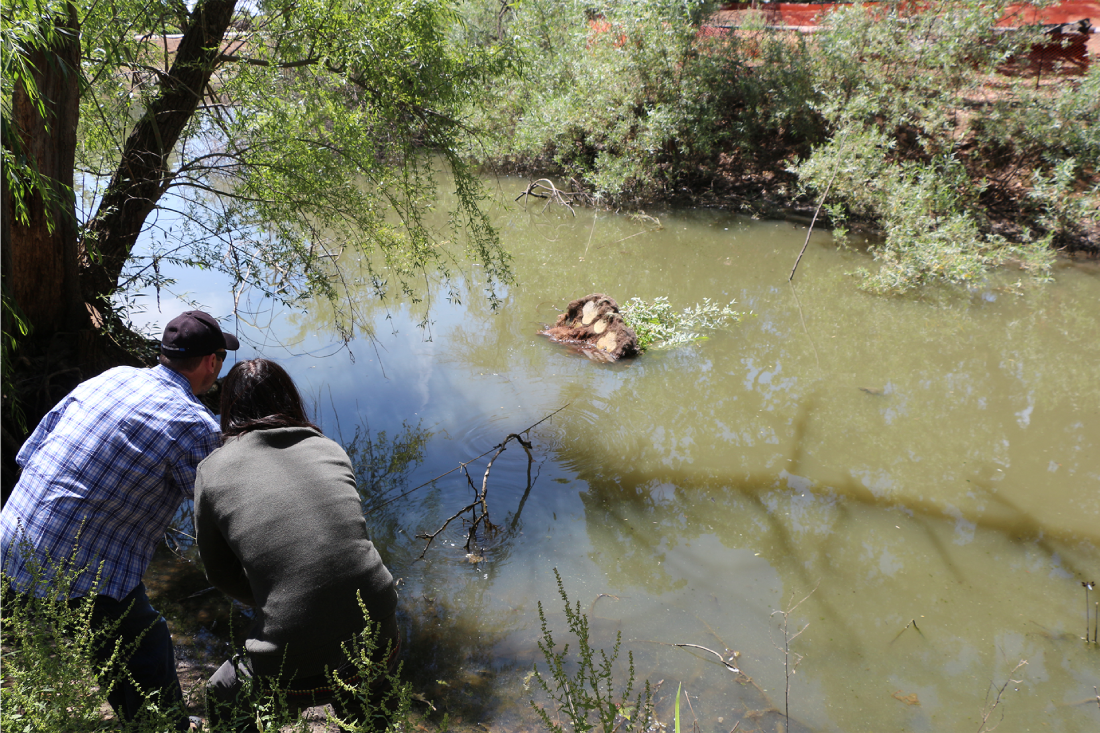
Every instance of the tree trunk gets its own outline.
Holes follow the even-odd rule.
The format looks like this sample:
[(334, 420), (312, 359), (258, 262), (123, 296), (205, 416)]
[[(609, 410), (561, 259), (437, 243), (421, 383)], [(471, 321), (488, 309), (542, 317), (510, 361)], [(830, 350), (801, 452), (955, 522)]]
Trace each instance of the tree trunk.
[(21, 193), (9, 190), (5, 182), (3, 200), (4, 283), (14, 301), (37, 332), (75, 331), (90, 325), (79, 283), (77, 235), (73, 181), (79, 101), (80, 40), (76, 8), (68, 3), (65, 15), (55, 18), (54, 41), (47, 47), (24, 49), (32, 68), (43, 115), (23, 85), (17, 84), (12, 97), (11, 127), (5, 131), (5, 145), (39, 174), (46, 190), (35, 189), (24, 197), (28, 221), (14, 221), (12, 214), (12, 197)]
[(114, 289), (147, 218), (171, 182), (173, 176), (168, 167), (168, 159), (186, 126), (195, 112), (217, 63), (225, 33), (232, 19), (236, 0), (201, 0), (191, 14), (190, 25), (179, 45), (176, 57), (168, 73), (160, 79), (158, 93), (128, 138), (118, 167), (105, 192), (95, 216), (86, 229), (82, 243), (84, 255), (81, 283), (87, 302), (102, 304)]

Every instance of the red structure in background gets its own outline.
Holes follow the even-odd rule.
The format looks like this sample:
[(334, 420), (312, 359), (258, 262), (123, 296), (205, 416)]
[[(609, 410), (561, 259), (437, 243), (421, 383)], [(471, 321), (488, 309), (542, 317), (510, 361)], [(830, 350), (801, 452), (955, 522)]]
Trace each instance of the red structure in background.
[[(1039, 8), (1025, 4), (1010, 5), (997, 23), (998, 28), (1009, 30), (1015, 28), (1041, 26), (1046, 28), (1050, 42), (1034, 45), (1028, 59), (1039, 69), (1056, 63), (1067, 62), (1082, 70), (1087, 68), (1090, 57), (1100, 58), (1100, 36), (1094, 23), (1100, 24), (1100, 0), (1064, 0), (1047, 7)], [(830, 12), (851, 3), (823, 2), (817, 3), (751, 2), (725, 4), (715, 15), (712, 27), (737, 28), (740, 14), (747, 12), (762, 13), (767, 26), (812, 33)], [(934, 7), (930, 2), (913, 2), (901, 7), (915, 13)], [(884, 3), (868, 2), (863, 5), (871, 7), (889, 7)]]
[[(1069, 24), (1086, 18), (1100, 24), (1100, 0), (1064, 0), (1051, 6), (1039, 9), (1026, 4), (1010, 5), (998, 23), (999, 27), (1016, 27), (1033, 25)], [(771, 25), (802, 27), (815, 27), (820, 24), (822, 17), (837, 8), (852, 4), (828, 2), (812, 3), (757, 2), (744, 3), (729, 3), (722, 6), (721, 11), (735, 11), (754, 10), (763, 12), (767, 22)], [(915, 12), (932, 7), (932, 2), (913, 2), (908, 5)], [(885, 3), (868, 2), (863, 4), (868, 7), (881, 6), (887, 7)]]
[(1043, 25), (1073, 23), (1085, 19), (1090, 19), (1095, 24), (1100, 24), (1100, 0), (1065, 0), (1049, 7), (1041, 9), (1026, 5), (1019, 5), (1009, 6), (1008, 11), (998, 24), (1003, 27), (1016, 27), (1039, 24)]

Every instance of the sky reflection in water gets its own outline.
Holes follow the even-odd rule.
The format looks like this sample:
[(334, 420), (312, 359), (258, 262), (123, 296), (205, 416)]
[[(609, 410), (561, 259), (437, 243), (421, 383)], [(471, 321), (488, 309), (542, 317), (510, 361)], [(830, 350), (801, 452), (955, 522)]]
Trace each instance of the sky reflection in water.
[[(392, 441), (419, 429), (427, 442), (391, 496), (452, 469), (564, 405), (570, 406), (534, 431), (534, 486), (525, 499), (527, 456), (514, 444), (495, 462), (489, 479), (491, 516), (499, 531), (467, 556), (464, 527), (453, 525), (420, 562), (420, 532), (435, 530), (472, 495), (465, 477), (456, 472), (371, 515), (372, 532), (403, 585), (403, 602), (414, 635), (409, 664), (423, 684), (473, 721), (505, 725), (523, 711), (522, 676), (537, 658), (538, 600), (556, 629), (564, 625), (552, 571), (560, 570), (568, 593), (592, 618), (593, 642), (609, 647), (620, 630), (641, 678), (666, 681), (659, 695), (663, 719), (679, 682), (688, 690), (702, 731), (773, 730), (786, 698), (781, 614), (807, 596), (788, 621), (799, 663), (790, 683), (792, 730), (977, 730), (991, 695), (1023, 660), (1000, 704), (1007, 726), (1081, 732), (1100, 725), (1094, 687), (1100, 684), (1100, 648), (1083, 643), (1083, 581), (1100, 574), (1096, 545), (1100, 528), (1100, 311), (1100, 279), (1095, 269), (1063, 269), (1054, 285), (1015, 287), (1007, 272), (973, 293), (933, 292), (896, 300), (861, 293), (846, 272), (873, 264), (860, 252), (836, 250), (827, 233), (815, 233), (793, 288), (785, 281), (806, 230), (784, 223), (752, 222), (709, 210), (660, 213), (663, 230), (604, 212), (530, 214), (502, 202), (498, 216), (519, 277), (498, 314), (490, 313), (472, 286), (459, 306), (436, 295), (429, 341), (411, 307), (361, 301), (378, 335), (340, 350), (327, 305), (276, 317), (270, 329), (241, 328), (256, 352), (278, 360), (291, 371), (329, 435), (347, 444), (358, 430)], [(620, 300), (664, 296), (682, 308), (708, 297), (754, 313), (743, 322), (690, 347), (650, 353), (627, 364), (597, 365), (536, 335), (570, 299), (599, 291)], [(736, 651), (751, 682), (735, 679), (713, 656), (671, 646), (675, 642)], [(484, 459), (469, 472), (480, 486)]]

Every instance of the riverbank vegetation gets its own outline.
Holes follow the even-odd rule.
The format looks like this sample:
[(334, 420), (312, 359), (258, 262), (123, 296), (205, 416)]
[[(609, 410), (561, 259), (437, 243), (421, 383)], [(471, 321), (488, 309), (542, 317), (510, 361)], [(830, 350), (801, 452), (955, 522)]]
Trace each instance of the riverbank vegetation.
[(721, 306), (707, 299), (679, 311), (675, 310), (665, 296), (658, 296), (651, 302), (634, 296), (622, 306), (621, 310), (624, 320), (637, 336), (639, 352), (655, 347), (673, 347), (708, 338), (703, 332), (715, 330), (740, 321), (746, 314), (733, 310), (734, 302)]
[[(2, 638), (4, 683), (0, 690), (0, 727), (5, 731), (76, 733), (117, 730), (120, 722), (112, 719), (107, 697), (127, 673), (123, 660), (135, 650), (111, 639), (114, 625), (92, 626), (98, 578), (87, 596), (70, 601), (67, 593), (80, 575), (91, 570), (74, 566), (71, 558), (55, 560), (50, 568), (31, 567), (35, 580), (25, 596), (15, 593), (7, 575), (0, 575), (0, 606), (3, 610)], [(242, 705), (224, 713), (233, 724), (215, 730), (250, 730), (308, 733), (322, 728), (358, 733), (375, 733), (408, 729), (412, 706), (412, 687), (400, 679), (400, 668), (393, 674), (371, 660), (377, 643), (373, 632), (366, 632), (348, 644), (349, 658), (359, 673), (353, 684), (333, 676), (333, 687), (363, 706), (363, 719), (338, 719), (330, 708), (323, 711), (324, 726), (302, 716), (287, 703), (285, 692), (268, 688), (252, 691), (253, 679), (246, 680), (245, 689), (255, 702), (254, 706)], [(184, 700), (168, 705), (156, 692), (147, 697), (136, 719), (123, 724), (128, 733), (161, 733), (172, 730), (182, 714), (205, 718), (203, 682), (193, 685), (183, 682)], [(48, 582), (50, 591), (39, 596), (35, 591)]]
[[(448, 32), (461, 21), (448, 2), (281, 1), (200, 0), (196, 3), (46, 0), (5, 3), (1, 29), (3, 94), (3, 287), (5, 468), (23, 433), (78, 382), (119, 363), (148, 363), (157, 346), (133, 335), (126, 312), (133, 292), (173, 287), (167, 265), (221, 272), (232, 282), (233, 316), (248, 319), (246, 290), (260, 303), (293, 305), (320, 295), (336, 302), (340, 337), (371, 335), (336, 260), (344, 251), (363, 262), (368, 293), (378, 298), (428, 299), (427, 276), (447, 279), (471, 262), (478, 264), (484, 296), (495, 305), (500, 286), (512, 281), (510, 258), (484, 212), (485, 193), (476, 169), (458, 153), (467, 128), (460, 114), (491, 81), (506, 75), (515, 58), (506, 43), (458, 45)], [(449, 221), (430, 224), (440, 166), (455, 184)]]
[[(738, 206), (762, 217), (811, 211), (823, 198), (828, 221), (843, 238), (852, 226), (871, 231), (876, 267), (863, 271), (862, 285), (878, 293), (903, 292), (928, 282), (975, 283), (992, 267), (1013, 263), (1041, 279), (1049, 276), (1055, 251), (1100, 251), (1100, 83), (1100, 65), (1072, 77), (1028, 58), (1029, 49), (1046, 38), (1038, 28), (999, 29), (1007, 1), (965, 0), (914, 15), (903, 4), (853, 5), (830, 14), (814, 34), (764, 27), (763, 15), (741, 14), (726, 28), (712, 24), (708, 3), (619, 0), (591, 3), (532, 0), (502, 9), (494, 21), (518, 38), (528, 60), (523, 78), (495, 85), (469, 114), (492, 135), (487, 146), (470, 151), (495, 170), (556, 175), (609, 206), (628, 208), (665, 201)], [(470, 35), (493, 36), (484, 23)]]

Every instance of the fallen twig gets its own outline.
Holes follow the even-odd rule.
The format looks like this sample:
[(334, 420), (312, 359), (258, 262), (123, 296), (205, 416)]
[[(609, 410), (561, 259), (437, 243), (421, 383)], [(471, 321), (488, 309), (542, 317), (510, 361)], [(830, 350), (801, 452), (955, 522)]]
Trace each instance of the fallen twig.
[(912, 619), (894, 638), (890, 643), (892, 645), (908, 628), (913, 627), (919, 633), (923, 636), (923, 634), (917, 625), (916, 620)]
[[(1010, 683), (1020, 684), (1021, 680), (1013, 680), (1012, 675), (1019, 669), (1028, 664), (1027, 660), (1021, 660), (1009, 674), (1005, 682), (998, 690), (995, 698), (992, 704), (988, 706), (983, 715), (980, 727), (978, 729), (977, 733), (981, 733), (986, 730), (988, 720), (1001, 701), (1002, 695)], [(987, 730), (992, 731), (996, 726)]]
[(590, 202), (591, 197), (583, 191), (567, 192), (559, 189), (548, 179), (543, 178), (532, 182), (516, 197), (515, 201), (532, 197), (546, 200), (543, 211), (552, 203), (557, 203), (569, 209), (572, 214), (576, 216), (573, 205), (577, 203), (586, 204)]
[[(493, 448), (470, 460), (465, 462), (437, 478), (441, 478), (460, 469), (465, 474), (469, 485), (476, 492), (473, 501), (452, 515), (434, 532), (417, 534), (415, 538), (427, 540), (424, 548), (418, 559), (423, 559), (435, 538), (445, 531), (450, 524), (468, 512), (474, 517), (469, 529), (465, 546), (467, 553), (472, 551), (478, 527), (484, 525), (490, 532), (495, 528), (490, 521), (487, 497), (489, 476), (494, 462), (506, 448), (509, 442), (514, 440), (522, 446), (528, 456), (528, 491), (530, 490), (531, 476), (530, 467), (534, 460), (531, 450), (531, 443), (521, 437), (569, 406), (569, 403), (556, 410), (520, 432), (510, 434), (500, 443)], [(472, 463), (495, 450), (495, 453), (488, 463), (483, 476), (480, 489), (475, 486), (467, 468)], [(400, 495), (405, 496), (415, 489)]]
[(599, 593), (590, 605), (588, 613), (590, 616), (594, 615), (594, 611), (596, 603), (602, 598), (609, 598), (613, 599), (617, 601), (621, 600), (621, 598), (612, 594), (604, 593)]
[(671, 646), (682, 648), (693, 648), (705, 651), (716, 656), (723, 665), (730, 671), (736, 673), (741, 673), (741, 670), (730, 662), (726, 660), (724, 656), (718, 652), (703, 646), (689, 643), (672, 643)]

